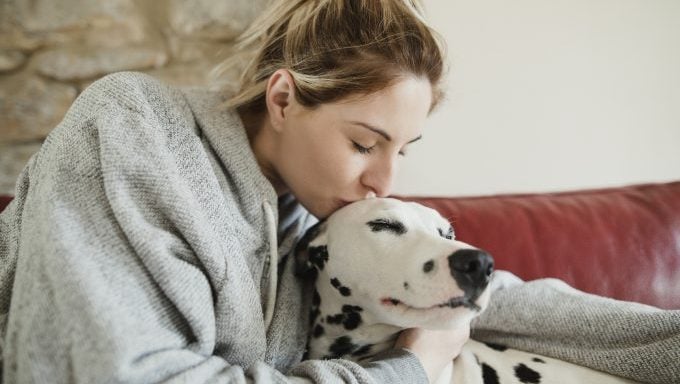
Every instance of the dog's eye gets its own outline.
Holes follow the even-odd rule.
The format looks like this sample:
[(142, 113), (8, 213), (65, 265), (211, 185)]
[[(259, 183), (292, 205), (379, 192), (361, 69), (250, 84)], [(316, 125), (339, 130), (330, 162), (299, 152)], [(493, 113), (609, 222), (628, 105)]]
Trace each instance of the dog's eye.
[(401, 235), (407, 232), (407, 230), (403, 223), (399, 221), (386, 219), (377, 219), (367, 223), (373, 232), (377, 232), (386, 231), (392, 232), (398, 235)]
[(450, 226), (446, 232), (443, 229), (439, 228), (438, 229), (439, 234), (440, 236), (450, 240), (453, 239), (454, 233), (453, 228)]
[(427, 273), (431, 272), (434, 268), (434, 261), (432, 260), (430, 260), (424, 264), (423, 269), (424, 272)]

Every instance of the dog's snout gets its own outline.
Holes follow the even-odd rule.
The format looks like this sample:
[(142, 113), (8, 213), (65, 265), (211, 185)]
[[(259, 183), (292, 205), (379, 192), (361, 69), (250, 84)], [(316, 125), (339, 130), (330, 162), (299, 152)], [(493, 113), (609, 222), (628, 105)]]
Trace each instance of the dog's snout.
[(488, 284), (494, 268), (493, 258), (485, 251), (478, 249), (462, 249), (455, 252), (448, 257), (450, 272), (460, 288), (464, 290), (466, 296), (474, 299), (482, 293)]

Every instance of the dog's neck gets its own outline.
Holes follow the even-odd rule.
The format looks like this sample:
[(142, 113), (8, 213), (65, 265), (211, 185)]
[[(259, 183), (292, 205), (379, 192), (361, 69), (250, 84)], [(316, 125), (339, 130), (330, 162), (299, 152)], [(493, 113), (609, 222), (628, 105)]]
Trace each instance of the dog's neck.
[(333, 286), (329, 277), (322, 272), (317, 278), (310, 322), (311, 324), (309, 342), (309, 358), (315, 359), (334, 358), (343, 358), (358, 361), (369, 358), (381, 352), (392, 348), (401, 328), (378, 322), (373, 315), (354, 303), (352, 296), (360, 293), (354, 292), (347, 296), (347, 292)]

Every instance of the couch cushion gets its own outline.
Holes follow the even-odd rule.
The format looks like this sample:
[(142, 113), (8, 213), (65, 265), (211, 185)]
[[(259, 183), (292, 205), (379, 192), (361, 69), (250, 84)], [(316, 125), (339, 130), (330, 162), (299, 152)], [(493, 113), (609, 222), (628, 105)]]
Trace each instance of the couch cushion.
[(463, 198), (407, 198), (435, 208), (453, 223), (458, 239), (487, 250), (496, 258), (496, 268), (511, 271), (526, 280), (544, 277), (557, 277), (584, 291), (619, 299), (641, 302), (666, 308), (680, 308), (680, 182), (595, 190), (545, 194), (505, 195)]

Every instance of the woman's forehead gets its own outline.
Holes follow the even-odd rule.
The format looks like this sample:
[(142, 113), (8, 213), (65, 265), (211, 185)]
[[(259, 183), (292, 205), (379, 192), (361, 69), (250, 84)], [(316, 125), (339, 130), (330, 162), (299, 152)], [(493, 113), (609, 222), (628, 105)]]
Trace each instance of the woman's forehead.
[(408, 140), (413, 139), (419, 135), (412, 136), (414, 131), (420, 131), (424, 125), (428, 115), (431, 101), (431, 86), (427, 80), (420, 80), (413, 78), (408, 78), (390, 87), (375, 93), (327, 104), (318, 109), (318, 112), (345, 121), (349, 124), (359, 125), (369, 129), (382, 131), (391, 136), (406, 131), (410, 133)]
[(341, 107), (343, 106), (357, 109), (364, 108), (370, 108), (378, 105), (387, 106), (411, 103), (416, 101), (420, 104), (427, 104), (428, 109), (432, 101), (432, 86), (427, 78), (409, 76), (401, 78), (390, 85), (380, 90), (368, 94), (356, 93), (335, 102), (331, 103)]

